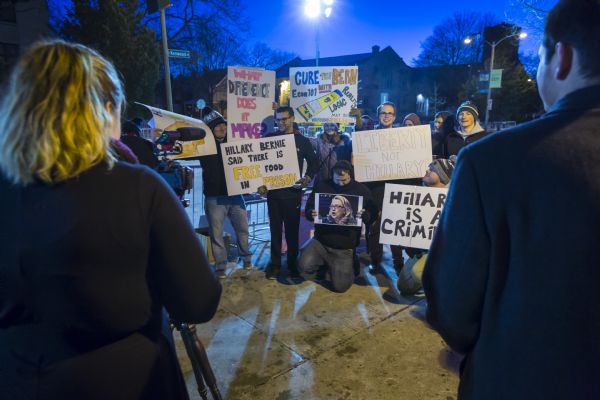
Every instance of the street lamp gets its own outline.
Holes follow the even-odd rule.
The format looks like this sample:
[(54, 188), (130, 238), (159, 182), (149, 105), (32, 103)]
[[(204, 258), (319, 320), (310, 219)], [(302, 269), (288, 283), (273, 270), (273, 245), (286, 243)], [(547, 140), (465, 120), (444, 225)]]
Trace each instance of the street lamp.
[(319, 48), (319, 20), (321, 15), (325, 16), (325, 18), (330, 18), (332, 10), (333, 0), (306, 0), (305, 5), (304, 11), (306, 16), (312, 19), (316, 19), (316, 33), (315, 37), (316, 51), (316, 66), (320, 65), (319, 64), (320, 53)]
[[(502, 42), (507, 39), (516, 37), (520, 39), (523, 39), (527, 37), (527, 33), (523, 32), (518, 33), (520, 34), (515, 33), (507, 35), (499, 40), (490, 42), (484, 40), (484, 42), (491, 46), (491, 50), (490, 65), (488, 81), (488, 87), (486, 103), (485, 124), (486, 129), (488, 129), (489, 116), (491, 97), (491, 90), (492, 92), (491, 82), (492, 72), (494, 67), (495, 51), (496, 46)], [(465, 44), (470, 45), (473, 41), (473, 37), (466, 37), (463, 41)]]

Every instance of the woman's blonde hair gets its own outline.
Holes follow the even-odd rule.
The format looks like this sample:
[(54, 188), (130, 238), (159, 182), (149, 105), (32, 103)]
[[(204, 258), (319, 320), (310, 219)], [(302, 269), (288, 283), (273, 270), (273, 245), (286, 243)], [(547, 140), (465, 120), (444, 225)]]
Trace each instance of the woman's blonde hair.
[(29, 184), (36, 178), (48, 183), (55, 183), (77, 176), (91, 167), (104, 161), (111, 167), (115, 160), (108, 149), (114, 115), (120, 112), (124, 99), (123, 86), (112, 64), (95, 51), (83, 45), (57, 40), (38, 42), (24, 54), (14, 69), (0, 105), (0, 170), (14, 183)]

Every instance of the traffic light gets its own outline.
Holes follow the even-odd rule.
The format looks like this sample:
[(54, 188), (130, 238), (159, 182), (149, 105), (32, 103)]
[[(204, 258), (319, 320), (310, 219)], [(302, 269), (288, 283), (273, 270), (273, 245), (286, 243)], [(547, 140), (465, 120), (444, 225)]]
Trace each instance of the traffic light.
[(171, 4), (170, 0), (146, 0), (148, 14), (151, 14), (157, 12), (162, 9), (171, 6)]

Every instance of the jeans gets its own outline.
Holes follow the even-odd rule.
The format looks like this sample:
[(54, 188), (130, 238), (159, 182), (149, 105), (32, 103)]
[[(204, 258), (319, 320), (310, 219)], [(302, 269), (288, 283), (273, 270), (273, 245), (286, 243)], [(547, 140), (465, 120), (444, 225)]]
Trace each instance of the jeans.
[(317, 239), (312, 238), (303, 246), (298, 263), (298, 267), (302, 276), (308, 280), (314, 280), (320, 266), (325, 265), (328, 267), (333, 291), (342, 293), (346, 291), (352, 286), (355, 276), (353, 267), (354, 259), (354, 249), (336, 249), (322, 245)]
[(205, 197), (205, 210), (209, 226), (209, 230), (214, 258), (217, 270), (225, 270), (227, 262), (227, 250), (224, 243), (223, 236), (223, 231), (225, 216), (229, 217), (237, 238), (238, 253), (246, 261), (251, 261), (251, 254), (249, 250), (249, 234), (247, 213), (244, 201), (241, 195), (235, 196), (209, 196)]

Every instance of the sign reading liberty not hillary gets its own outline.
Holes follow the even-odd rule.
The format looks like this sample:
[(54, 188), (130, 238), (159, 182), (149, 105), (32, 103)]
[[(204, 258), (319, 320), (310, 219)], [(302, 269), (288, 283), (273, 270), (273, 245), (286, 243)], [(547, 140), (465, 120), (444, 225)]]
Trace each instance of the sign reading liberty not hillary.
[(382, 212), (380, 231), (380, 243), (423, 249), (429, 249), (435, 231), (447, 196), (447, 188), (432, 188), (406, 185), (386, 184)]
[(316, 67), (290, 68), (290, 80), (291, 84), (290, 95), (290, 106), (295, 110), (297, 122), (334, 122), (345, 123), (354, 122), (354, 118), (349, 115), (352, 108), (356, 107), (358, 74), (358, 67), (353, 66), (345, 67)]
[(262, 69), (242, 67), (228, 67), (227, 97), (228, 141), (247, 139), (260, 138), (266, 133), (274, 130), (273, 104), (275, 97), (275, 72)]
[(352, 142), (355, 179), (360, 182), (413, 178), (420, 178), (424, 176), (428, 166), (432, 160), (431, 130), (429, 125), (415, 126), (354, 132)]
[(182, 159), (217, 154), (216, 142), (211, 130), (203, 121), (140, 103), (136, 103), (149, 109), (152, 114), (155, 129), (160, 135), (156, 140), (157, 147), (168, 159)]
[(293, 186), (296, 181), (300, 179), (300, 174), (294, 137), (293, 135), (283, 135), (259, 139), (239, 140), (232, 143), (221, 143), (221, 149), (227, 187), (228, 195), (244, 194), (256, 192), (259, 187), (265, 185), (269, 190)]

